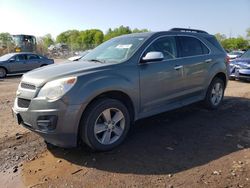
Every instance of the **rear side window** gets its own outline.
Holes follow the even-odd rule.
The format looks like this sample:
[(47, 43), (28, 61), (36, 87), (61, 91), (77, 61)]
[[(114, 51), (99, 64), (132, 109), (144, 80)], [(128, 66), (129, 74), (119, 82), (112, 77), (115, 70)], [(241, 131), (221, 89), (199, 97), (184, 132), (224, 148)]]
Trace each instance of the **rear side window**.
[(209, 52), (208, 48), (199, 40), (193, 37), (183, 36), (178, 36), (178, 38), (180, 46), (180, 56), (183, 57), (195, 56), (197, 55), (208, 54)]
[(37, 55), (29, 54), (28, 56), (27, 54), (27, 59), (30, 60), (40, 59), (39, 58)]
[(215, 37), (206, 37), (205, 39), (218, 49), (219, 49), (219, 50), (224, 52), (224, 50), (222, 46), (220, 44)]

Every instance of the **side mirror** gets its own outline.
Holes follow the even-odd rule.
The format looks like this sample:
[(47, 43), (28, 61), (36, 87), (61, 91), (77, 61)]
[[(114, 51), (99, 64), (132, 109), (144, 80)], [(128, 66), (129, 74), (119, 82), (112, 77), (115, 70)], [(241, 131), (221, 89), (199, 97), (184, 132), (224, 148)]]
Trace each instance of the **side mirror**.
[(158, 61), (162, 61), (164, 58), (164, 56), (162, 52), (152, 51), (150, 52), (149, 52), (142, 58), (142, 62), (145, 63), (145, 62)]
[(10, 57), (9, 62), (15, 62), (15, 58), (11, 58)]

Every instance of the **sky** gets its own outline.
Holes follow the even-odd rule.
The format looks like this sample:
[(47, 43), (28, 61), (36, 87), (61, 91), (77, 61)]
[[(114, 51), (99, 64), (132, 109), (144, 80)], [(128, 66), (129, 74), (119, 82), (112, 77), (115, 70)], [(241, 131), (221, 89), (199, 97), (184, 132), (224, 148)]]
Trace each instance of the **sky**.
[(37, 36), (42, 36), (50, 32), (54, 38), (59, 34), (64, 31), (71, 29), (83, 30), (95, 28), (100, 29), (105, 33), (110, 28), (118, 27), (121, 25), (128, 26), (131, 28), (146, 28), (152, 31), (157, 31), (168, 30), (174, 27), (187, 27), (205, 30), (212, 34), (219, 33), (225, 34), (229, 37), (246, 36), (246, 29), (250, 27), (250, 0), (0, 0), (0, 32), (8, 32), (11, 34), (31, 34)]

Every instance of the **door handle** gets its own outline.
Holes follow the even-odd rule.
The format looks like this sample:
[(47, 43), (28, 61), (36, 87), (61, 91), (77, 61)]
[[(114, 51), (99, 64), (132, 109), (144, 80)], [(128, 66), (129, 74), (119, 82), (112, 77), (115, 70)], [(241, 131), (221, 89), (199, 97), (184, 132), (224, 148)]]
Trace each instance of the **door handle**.
[(181, 65), (177, 65), (173, 68), (176, 70), (182, 69), (184, 67)]
[(205, 60), (206, 63), (208, 63), (212, 62), (212, 59), (209, 59)]

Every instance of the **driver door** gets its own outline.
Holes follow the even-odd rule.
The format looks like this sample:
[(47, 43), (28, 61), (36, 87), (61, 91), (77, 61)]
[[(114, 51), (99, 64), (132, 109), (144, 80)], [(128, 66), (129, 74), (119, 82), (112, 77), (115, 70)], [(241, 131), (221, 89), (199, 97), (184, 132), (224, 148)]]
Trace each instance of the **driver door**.
[(183, 70), (181, 60), (176, 59), (177, 55), (176, 38), (172, 36), (166, 36), (158, 39), (151, 44), (146, 50), (142, 57), (143, 57), (149, 52), (162, 52), (164, 56), (164, 59), (160, 61), (155, 61), (143, 63), (140, 63), (139, 67), (140, 75), (140, 85), (141, 113), (151, 113), (155, 111), (157, 113), (161, 111), (165, 111), (169, 106), (171, 109), (171, 105), (176, 105), (180, 104), (180, 100), (179, 100), (182, 95), (182, 90), (184, 82), (183, 74)]
[(18, 54), (20, 55), (16, 55), (14, 58), (14, 61), (10, 62), (9, 61), (9, 66), (12, 73), (14, 73), (25, 72), (26, 70), (26, 55), (24, 54)]

